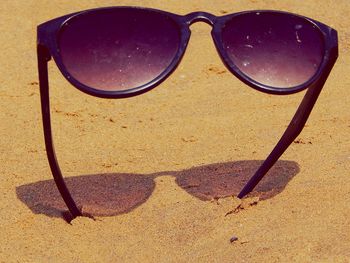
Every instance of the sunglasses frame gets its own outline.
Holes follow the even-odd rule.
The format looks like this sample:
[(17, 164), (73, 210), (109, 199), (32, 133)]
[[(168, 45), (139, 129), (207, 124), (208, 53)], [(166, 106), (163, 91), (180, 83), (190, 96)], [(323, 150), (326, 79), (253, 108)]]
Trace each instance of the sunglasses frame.
[[(56, 184), (73, 218), (82, 215), (65, 184), (60, 168), (57, 161), (53, 143), (51, 123), (48, 73), (48, 62), (53, 58), (64, 77), (75, 87), (83, 92), (96, 97), (117, 99), (132, 97), (146, 92), (156, 87), (168, 77), (176, 68), (184, 55), (191, 33), (189, 26), (196, 22), (204, 22), (212, 26), (212, 37), (218, 52), (222, 60), (231, 73), (249, 86), (264, 93), (282, 95), (292, 94), (307, 89), (306, 93), (293, 118), (279, 141), (267, 158), (239, 194), (238, 198), (242, 198), (254, 189), (254, 188), (284, 152), (300, 133), (304, 126), (331, 70), (338, 56), (338, 44), (337, 31), (324, 24), (312, 19), (283, 11), (261, 10), (246, 11), (217, 17), (205, 12), (194, 12), (183, 16), (159, 10), (139, 7), (108, 7), (106, 8), (98, 8), (74, 13), (51, 20), (38, 26), (37, 31), (37, 49), (39, 78), (45, 145), (49, 163)], [(91, 12), (115, 9), (127, 9), (140, 9), (161, 14), (171, 19), (178, 25), (181, 32), (181, 40), (178, 51), (171, 63), (160, 75), (153, 80), (139, 87), (121, 91), (105, 91), (92, 88), (85, 85), (76, 80), (67, 70), (62, 61), (58, 44), (59, 34), (68, 21)], [(249, 13), (274, 13), (300, 17), (313, 24), (323, 36), (325, 49), (322, 62), (313, 77), (303, 84), (289, 88), (278, 88), (265, 85), (255, 81), (243, 73), (239, 69), (231, 60), (222, 45), (221, 32), (226, 22), (238, 15), (243, 15)]]

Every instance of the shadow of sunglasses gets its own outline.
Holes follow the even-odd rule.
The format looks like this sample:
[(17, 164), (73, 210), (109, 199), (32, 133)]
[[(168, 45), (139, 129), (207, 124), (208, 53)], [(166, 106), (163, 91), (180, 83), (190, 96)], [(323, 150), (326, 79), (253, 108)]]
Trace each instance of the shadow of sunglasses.
[[(151, 195), (155, 187), (154, 179), (163, 175), (175, 176), (177, 185), (193, 196), (201, 200), (206, 201), (237, 195), (251, 174), (261, 165), (262, 161), (252, 160), (250, 161), (241, 161), (213, 164), (195, 167), (180, 171), (167, 171), (151, 174), (136, 174), (118, 173), (87, 175), (66, 178), (67, 186), (72, 190), (72, 194), (83, 214), (87, 214), (93, 216), (113, 216), (128, 212), (136, 208), (145, 202)], [(51, 217), (62, 217), (62, 214), (67, 220), (67, 209), (59, 193), (53, 180), (48, 180), (20, 186), (16, 188), (16, 192), (19, 199), (24, 203), (36, 214), (44, 214)], [(260, 199), (269, 199), (282, 191), (290, 180), (299, 172), (299, 168), (298, 164), (292, 161), (283, 161), (281, 160), (270, 170), (268, 174), (249, 196), (259, 196)]]

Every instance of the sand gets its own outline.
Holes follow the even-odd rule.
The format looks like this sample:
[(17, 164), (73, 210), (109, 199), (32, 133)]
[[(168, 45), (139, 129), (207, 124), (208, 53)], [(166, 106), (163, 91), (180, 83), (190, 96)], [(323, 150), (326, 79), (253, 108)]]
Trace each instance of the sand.
[[(119, 1), (95, 0), (77, 1), (16, 0), (3, 2), (0, 9), (1, 46), (0, 89), (0, 262), (350, 262), (350, 135), (349, 93), (350, 81), (350, 2), (346, 0), (298, 1), (246, 0), (230, 1)], [(57, 156), (68, 185), (84, 211), (94, 215), (94, 219), (83, 217), (74, 219), (69, 225), (63, 218), (66, 209), (54, 185), (46, 157), (42, 130), (36, 58), (36, 26), (43, 22), (68, 13), (89, 8), (113, 5), (133, 5), (157, 8), (180, 14), (203, 10), (217, 15), (251, 9), (277, 9), (302, 14), (323, 22), (339, 31), (340, 56), (302, 133), (286, 152), (253, 196), (243, 202), (235, 198), (240, 188), (274, 146), (288, 124), (305, 92), (289, 96), (274, 96), (258, 92), (243, 84), (229, 73), (218, 56), (210, 36), (210, 26), (200, 22), (191, 26), (192, 36), (186, 53), (178, 69), (157, 88), (141, 96), (123, 100), (105, 100), (86, 95), (73, 87), (65, 80), (53, 62), (49, 63), (54, 136)]]

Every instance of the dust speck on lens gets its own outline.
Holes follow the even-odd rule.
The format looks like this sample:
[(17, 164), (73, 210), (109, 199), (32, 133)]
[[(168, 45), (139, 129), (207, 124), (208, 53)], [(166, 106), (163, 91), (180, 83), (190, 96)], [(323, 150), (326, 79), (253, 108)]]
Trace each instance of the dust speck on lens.
[(295, 32), (296, 36), (296, 39), (298, 43), (301, 43), (302, 42), (299, 36), (298, 31)]
[(250, 62), (248, 61), (243, 61), (242, 63), (244, 67), (246, 67), (250, 65)]

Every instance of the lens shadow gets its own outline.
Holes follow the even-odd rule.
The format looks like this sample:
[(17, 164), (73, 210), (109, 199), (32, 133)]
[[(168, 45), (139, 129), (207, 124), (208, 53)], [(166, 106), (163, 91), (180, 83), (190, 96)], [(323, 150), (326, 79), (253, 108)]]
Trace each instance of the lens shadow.
[[(253, 176), (255, 172), (261, 165), (264, 161), (252, 160), (248, 161), (240, 161), (224, 163), (220, 163), (196, 167), (176, 173), (176, 183), (190, 194), (202, 200), (209, 200), (221, 198), (229, 196), (237, 196), (249, 179)], [(290, 180), (300, 171), (299, 166), (296, 162), (280, 160), (275, 164), (257, 186), (248, 196), (257, 196), (262, 200), (270, 198), (276, 195), (282, 191)]]
[[(86, 175), (66, 178), (65, 181), (74, 199), (84, 214), (88, 214), (94, 216), (113, 216), (129, 212), (145, 202), (151, 195), (155, 187), (154, 179), (159, 176), (164, 175), (170, 175), (176, 177), (176, 183), (190, 194), (204, 201), (219, 198), (230, 196), (237, 196), (241, 189), (262, 163), (262, 161), (251, 160), (222, 163), (219, 163), (195, 167), (180, 171), (167, 171), (150, 174), (136, 174), (118, 173)], [(53, 180), (46, 180), (20, 186), (16, 187), (16, 193), (18, 198), (35, 214), (42, 214), (52, 217), (63, 217), (68, 210), (61, 197)], [(250, 196), (258, 196), (262, 199), (268, 199), (283, 191), (288, 182), (299, 172), (299, 167), (297, 163), (292, 161), (278, 161), (256, 188)]]
[[(145, 202), (148, 199), (155, 187), (154, 179), (146, 175), (130, 174), (96, 174), (94, 175), (87, 175), (65, 178), (66, 184), (79, 208), (85, 214), (96, 216), (112, 216), (128, 212)], [(16, 192), (19, 199), (24, 203), (36, 214), (44, 214), (51, 217), (62, 217), (62, 214), (67, 212), (68, 210), (56, 186), (54, 180), (46, 180), (17, 187)]]

